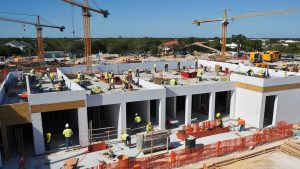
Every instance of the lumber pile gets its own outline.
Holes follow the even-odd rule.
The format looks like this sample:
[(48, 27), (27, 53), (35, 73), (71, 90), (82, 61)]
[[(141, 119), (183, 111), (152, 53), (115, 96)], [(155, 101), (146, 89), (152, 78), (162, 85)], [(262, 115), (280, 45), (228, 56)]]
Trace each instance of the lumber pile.
[(64, 161), (63, 169), (74, 169), (77, 165), (79, 158), (71, 158), (69, 159)]
[(300, 142), (298, 141), (287, 140), (287, 142), (286, 140), (282, 146), (281, 144), (280, 150), (285, 153), (295, 157), (300, 158)]
[(151, 151), (153, 152), (167, 149), (167, 147), (170, 147), (170, 138), (169, 140), (170, 132), (167, 130), (160, 130), (158, 131), (151, 132), (147, 133), (146, 132), (138, 133), (137, 136), (137, 149), (138, 149), (145, 154), (150, 153)]

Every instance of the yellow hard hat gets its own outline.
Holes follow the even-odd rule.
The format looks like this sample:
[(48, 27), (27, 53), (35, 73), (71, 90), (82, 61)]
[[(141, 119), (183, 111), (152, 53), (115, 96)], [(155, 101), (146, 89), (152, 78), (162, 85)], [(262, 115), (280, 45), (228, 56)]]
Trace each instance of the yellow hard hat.
[(218, 118), (222, 115), (218, 112), (217, 114), (216, 114), (217, 119)]

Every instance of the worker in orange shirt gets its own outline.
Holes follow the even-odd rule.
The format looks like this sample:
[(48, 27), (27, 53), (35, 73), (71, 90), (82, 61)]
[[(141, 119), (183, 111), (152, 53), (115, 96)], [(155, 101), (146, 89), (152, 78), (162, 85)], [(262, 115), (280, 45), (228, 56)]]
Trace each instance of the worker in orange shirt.
[(245, 131), (245, 120), (240, 118), (240, 116), (237, 121), (238, 123), (239, 126), (240, 124), (240, 130), (238, 131), (242, 132), (240, 131)]

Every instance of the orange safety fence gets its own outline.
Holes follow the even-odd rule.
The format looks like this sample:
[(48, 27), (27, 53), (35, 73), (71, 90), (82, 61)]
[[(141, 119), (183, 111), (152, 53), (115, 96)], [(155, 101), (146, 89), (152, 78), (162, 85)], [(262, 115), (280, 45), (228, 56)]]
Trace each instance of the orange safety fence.
[(217, 122), (216, 120), (214, 121), (208, 121), (202, 122), (202, 126), (200, 128), (199, 124), (201, 123), (195, 123), (187, 125), (184, 125), (182, 130), (179, 130), (176, 134), (177, 138), (181, 140), (185, 140), (189, 135), (196, 137), (194, 138), (199, 138), (212, 135), (228, 132), (230, 131), (230, 127), (226, 127), (220, 128), (217, 127)]
[(166, 153), (152, 156), (153, 157), (135, 158), (131, 158), (113, 163), (105, 164), (92, 167), (94, 169), (102, 168), (117, 169), (130, 169), (128, 168), (144, 169), (148, 168), (155, 169), (169, 169), (199, 162), (200, 161), (215, 157), (221, 156), (235, 152), (245, 150), (252, 146), (256, 146), (272, 142), (281, 140), (292, 136), (292, 129), (293, 125), (282, 122), (280, 122), (273, 128), (265, 129), (256, 133), (252, 135), (247, 136), (218, 142), (206, 145), (200, 145), (193, 148), (187, 148), (179, 150), (175, 150), (170, 153)]

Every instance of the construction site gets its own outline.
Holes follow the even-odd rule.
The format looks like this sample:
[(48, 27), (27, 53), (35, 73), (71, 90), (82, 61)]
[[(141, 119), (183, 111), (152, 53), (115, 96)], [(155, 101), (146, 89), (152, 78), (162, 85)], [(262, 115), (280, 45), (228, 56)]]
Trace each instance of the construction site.
[(66, 169), (73, 168), (98, 169), (111, 168), (134, 168), (138, 169), (151, 168), (197, 168), (201, 169), (228, 168), (298, 168), (296, 164), (300, 163), (300, 118), (299, 114), (300, 86), (300, 62), (296, 56), (294, 60), (284, 60), (280, 51), (246, 51), (240, 57), (227, 51), (227, 26), (230, 20), (235, 20), (291, 13), (297, 13), (298, 9), (277, 10), (268, 12), (248, 13), (236, 16), (227, 16), (227, 10), (223, 10), (223, 18), (208, 20), (193, 20), (192, 24), (198, 26), (211, 22), (221, 23), (222, 29), (221, 42), (221, 50), (210, 47), (204, 42), (197, 42), (182, 45), (183, 49), (196, 46), (210, 51), (206, 53), (185, 55), (179, 58), (172, 53), (172, 48), (180, 43), (177, 39), (157, 45), (159, 57), (149, 56), (120, 56), (116, 54), (105, 54), (99, 59), (92, 57), (90, 23), (91, 13), (99, 14), (106, 18), (111, 14), (106, 10), (90, 7), (87, 0), (82, 3), (71, 0), (62, 0), (63, 2), (82, 9), (84, 36), (84, 57), (67, 61), (56, 61), (50, 64), (45, 60), (56, 56), (62, 57), (59, 51), (45, 52), (42, 35), (43, 28), (53, 28), (63, 31), (66, 27), (41, 24), (40, 16), (36, 16), (36, 23), (13, 18), (0, 17), (0, 21), (4, 21), (31, 25), (35, 26), (37, 35), (37, 57), (15, 57), (0, 70), (0, 168), (35, 168), (39, 169), (62, 168)]

